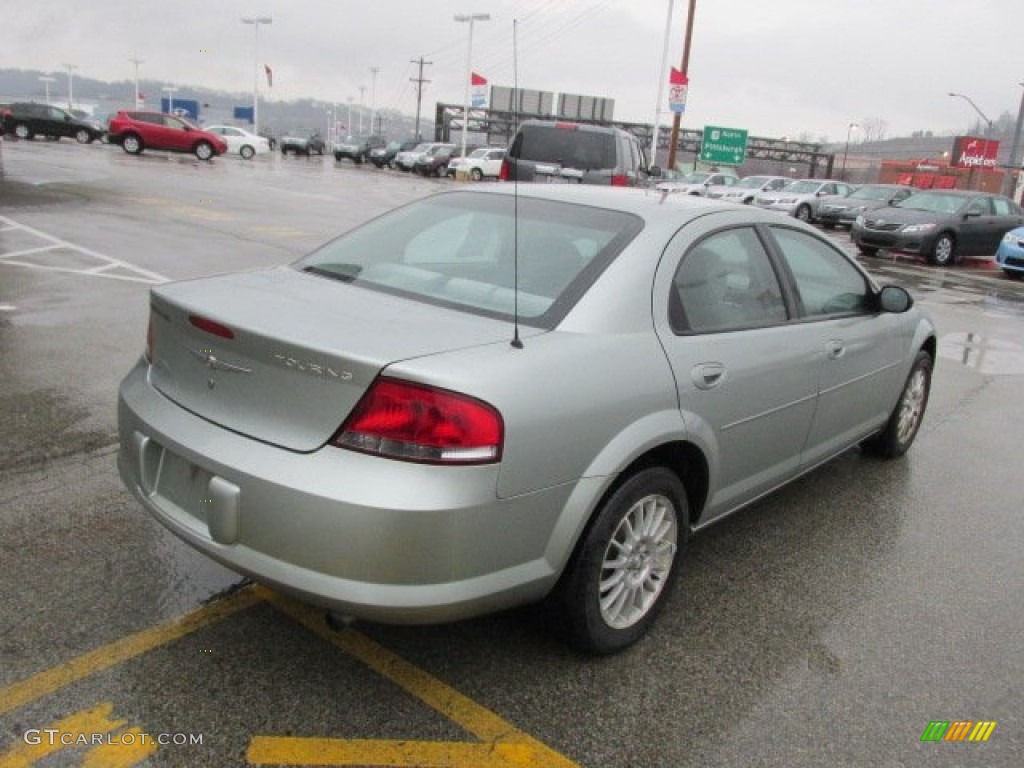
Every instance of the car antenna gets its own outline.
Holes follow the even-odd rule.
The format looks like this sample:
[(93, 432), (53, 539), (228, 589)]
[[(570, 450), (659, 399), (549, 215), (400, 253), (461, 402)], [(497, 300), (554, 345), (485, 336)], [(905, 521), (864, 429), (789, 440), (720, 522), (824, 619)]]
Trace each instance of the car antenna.
[[(516, 349), (522, 349), (524, 345), (520, 337), (518, 303), (518, 229), (518, 168), (513, 175), (513, 198), (514, 216), (513, 239), (514, 274), (514, 334), (510, 345)], [(518, 71), (517, 60), (517, 19), (513, 18), (513, 116), (515, 132), (513, 136), (518, 135), (519, 119)]]

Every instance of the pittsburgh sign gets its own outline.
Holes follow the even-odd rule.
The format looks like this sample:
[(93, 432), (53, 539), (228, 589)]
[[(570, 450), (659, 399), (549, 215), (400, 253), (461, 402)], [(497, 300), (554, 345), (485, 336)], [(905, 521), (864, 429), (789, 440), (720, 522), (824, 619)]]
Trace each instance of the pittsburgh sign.
[(996, 164), (999, 145), (999, 141), (976, 137), (966, 136), (954, 138), (951, 166), (963, 168), (994, 168)]

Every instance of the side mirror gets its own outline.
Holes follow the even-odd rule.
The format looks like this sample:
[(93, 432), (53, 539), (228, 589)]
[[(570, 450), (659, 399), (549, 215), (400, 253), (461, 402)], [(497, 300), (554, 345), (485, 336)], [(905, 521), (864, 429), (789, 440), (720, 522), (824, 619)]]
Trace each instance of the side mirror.
[(908, 311), (913, 305), (913, 299), (907, 290), (898, 285), (885, 285), (878, 294), (879, 306), (882, 311), (899, 314)]
[(654, 177), (659, 177), (662, 175), (662, 171), (660, 167), (656, 165), (653, 165), (648, 168), (648, 172), (649, 176)]

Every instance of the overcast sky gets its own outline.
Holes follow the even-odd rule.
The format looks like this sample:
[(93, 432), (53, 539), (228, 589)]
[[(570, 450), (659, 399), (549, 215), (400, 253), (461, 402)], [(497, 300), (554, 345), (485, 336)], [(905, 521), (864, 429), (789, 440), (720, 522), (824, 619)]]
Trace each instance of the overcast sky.
[[(259, 62), (273, 68), (273, 89), (261, 88), (268, 99), (310, 98), (359, 104), (362, 85), (364, 104), (415, 114), (416, 57), (433, 63), (425, 68), (424, 114), (432, 118), (435, 102), (463, 103), (469, 24), (454, 21), (455, 14), (488, 13), (491, 20), (474, 24), (472, 68), (496, 85), (513, 85), (513, 20), (517, 21), (519, 87), (614, 98), (616, 120), (652, 122), (660, 79), (668, 79), (659, 69), (670, 0), (160, 0), (34, 0), (6, 3), (0, 22), (0, 67), (60, 71), (66, 62), (77, 66), (74, 74), (107, 80), (131, 80), (130, 58), (141, 58), (140, 76), (173, 84), (252, 92), (255, 29), (240, 18), (267, 15), (274, 23), (259, 28)], [(689, 73), (691, 84), (684, 128), (710, 124), (746, 129), (753, 135), (846, 139), (848, 124), (870, 117), (886, 121), (890, 137), (917, 130), (964, 131), (978, 117), (967, 101), (947, 95), (952, 91), (968, 95), (991, 120), (1018, 109), (1024, 77), (1024, 0), (697, 0)], [(680, 66), (688, 0), (674, 0), (668, 63)], [(64, 77), (51, 88), (66, 94)]]

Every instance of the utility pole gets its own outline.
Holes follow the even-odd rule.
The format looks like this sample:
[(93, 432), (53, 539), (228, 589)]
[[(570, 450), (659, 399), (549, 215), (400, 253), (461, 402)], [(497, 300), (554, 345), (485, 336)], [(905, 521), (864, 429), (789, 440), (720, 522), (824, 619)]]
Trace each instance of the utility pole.
[(424, 84), (432, 81), (423, 78), (423, 70), (425, 65), (433, 65), (433, 62), (425, 61), (422, 54), (419, 59), (411, 60), (411, 63), (418, 63), (419, 73), (418, 78), (410, 78), (411, 82), (417, 83), (417, 98), (416, 121), (415, 137), (418, 141), (421, 137), (420, 128), (422, 92)]
[[(688, 16), (684, 41), (684, 48), (681, 71), (684, 76), (688, 76), (688, 68), (692, 35), (694, 22), (696, 0), (689, 0)], [(674, 169), (676, 160), (681, 118), (681, 113), (674, 114), (670, 138), (669, 153), (667, 165), (668, 169)]]

